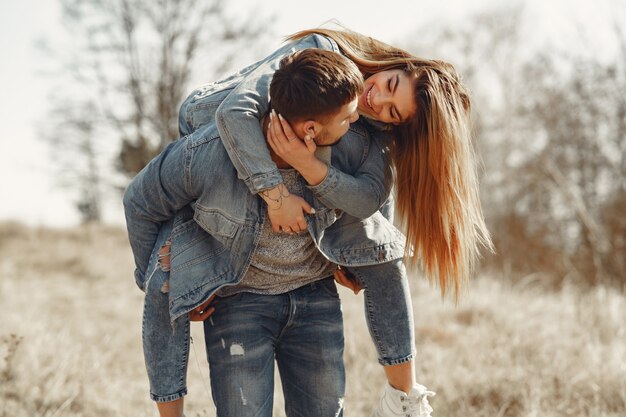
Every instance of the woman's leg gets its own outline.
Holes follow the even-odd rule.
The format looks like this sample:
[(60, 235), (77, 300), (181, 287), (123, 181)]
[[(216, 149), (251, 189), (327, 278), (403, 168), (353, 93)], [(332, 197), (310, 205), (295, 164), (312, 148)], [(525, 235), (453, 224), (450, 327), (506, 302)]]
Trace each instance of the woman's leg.
[(176, 400), (169, 402), (158, 402), (156, 403), (159, 414), (160, 417), (183, 417), (184, 400), (184, 396)]
[[(171, 324), (168, 305), (169, 299), (169, 272), (163, 270), (157, 262), (155, 253), (151, 260), (144, 288), (145, 293), (142, 332), (144, 357), (150, 384), (150, 396), (156, 403), (161, 417), (181, 417), (183, 410), (183, 396), (187, 394), (186, 383), (186, 377), (190, 337), (189, 338), (190, 323), (186, 314)], [(169, 237), (171, 230), (171, 226), (168, 222), (158, 236), (156, 247), (157, 251)]]
[(389, 383), (392, 387), (408, 393), (416, 383), (413, 360), (415, 353), (415, 341), (413, 313), (409, 287), (405, 268), (401, 260), (376, 265), (361, 267), (353, 267), (347, 268), (358, 280), (364, 290), (365, 298), (365, 312), (369, 330), (379, 355), (379, 363), (383, 366)]

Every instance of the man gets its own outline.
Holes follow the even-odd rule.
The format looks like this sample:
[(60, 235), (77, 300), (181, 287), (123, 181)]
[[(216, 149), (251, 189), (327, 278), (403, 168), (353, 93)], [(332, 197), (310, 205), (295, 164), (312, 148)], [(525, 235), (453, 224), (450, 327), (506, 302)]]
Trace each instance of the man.
[[(331, 247), (350, 250), (350, 244), (328, 228), (337, 221), (337, 212), (324, 207), (317, 196), (335, 190), (327, 183), (329, 166), (313, 162), (295, 172), (285, 172), (290, 179), (289, 194), (300, 194), (315, 210), (302, 234), (275, 234), (266, 220), (266, 207), (258, 197), (250, 194), (230, 163), (214, 123), (210, 123), (169, 146), (131, 182), (124, 198), (129, 235), (137, 267), (137, 284), (147, 292), (144, 316), (144, 347), (153, 398), (163, 404), (176, 402), (172, 415), (180, 415), (188, 350), (188, 313), (201, 305), (216, 292), (224, 297), (216, 299), (214, 315), (205, 323), (213, 396), (220, 416), (271, 415), (273, 390), (273, 362), (276, 357), (282, 379), (288, 415), (341, 415), (344, 386), (342, 324), (338, 299), (331, 276), (333, 267), (330, 261), (346, 263), (345, 252), (332, 252)], [(270, 89), (273, 107), (289, 116), (294, 136), (287, 136), (288, 141), (299, 137), (325, 144), (337, 142), (356, 118), (356, 100), (363, 79), (354, 64), (339, 55), (322, 50), (306, 50), (283, 61)], [(365, 130), (344, 140), (333, 150), (333, 163), (344, 172), (354, 173), (364, 171), (376, 178), (384, 178), (385, 165), (368, 151), (373, 144)], [(148, 264), (154, 264), (155, 250), (171, 235), (172, 244), (171, 279)], [(402, 235), (390, 243), (393, 227), (383, 242), (371, 241), (378, 261), (391, 257), (402, 257)], [(267, 117), (261, 122), (278, 132), (282, 125), (277, 117)], [(379, 194), (386, 195), (385, 180), (375, 182)], [(265, 196), (279, 204), (288, 194)], [(274, 161), (285, 169), (289, 166), (276, 155)], [(172, 329), (169, 324), (170, 316), (177, 318)], [(299, 97), (299, 105), (289, 102), (293, 97)], [(162, 416), (170, 412), (159, 406)], [(174, 217), (173, 224), (163, 224)], [(360, 240), (358, 253), (363, 253)]]

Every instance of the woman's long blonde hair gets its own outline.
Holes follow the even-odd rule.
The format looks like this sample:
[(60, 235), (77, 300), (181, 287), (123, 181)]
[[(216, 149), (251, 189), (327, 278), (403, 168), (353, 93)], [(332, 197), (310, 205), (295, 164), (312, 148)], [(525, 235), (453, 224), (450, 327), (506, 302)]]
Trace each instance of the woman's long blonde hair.
[(421, 258), (423, 268), (431, 280), (438, 279), (443, 297), (452, 287), (457, 300), (463, 283), (467, 280), (480, 254), (478, 249), (482, 246), (493, 249), (489, 233), (484, 222), (479, 196), (476, 160), (471, 141), (470, 97), (453, 66), (443, 61), (422, 59), (372, 38), (346, 30), (310, 29), (291, 35), (288, 39), (299, 39), (314, 33), (329, 37), (337, 43), (342, 53), (356, 64), (366, 78), (377, 72), (393, 69), (402, 69), (414, 77), (414, 94), (418, 112), (409, 122), (396, 126), (390, 125), (393, 138), (392, 149), (396, 194), (396, 211), (405, 230), (407, 240), (406, 261), (411, 266), (416, 266)]

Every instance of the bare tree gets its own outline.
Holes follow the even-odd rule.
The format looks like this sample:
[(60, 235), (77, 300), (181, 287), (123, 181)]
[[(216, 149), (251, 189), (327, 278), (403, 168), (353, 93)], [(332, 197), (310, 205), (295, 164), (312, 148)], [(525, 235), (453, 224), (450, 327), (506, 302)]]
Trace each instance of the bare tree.
[[(178, 138), (178, 106), (190, 91), (190, 81), (205, 82), (216, 80), (227, 70), (257, 58), (253, 45), (260, 45), (268, 35), (263, 15), (250, 9), (249, 18), (242, 18), (243, 13), (229, 14), (224, 0), (61, 0), (64, 22), (70, 37), (67, 42), (73, 47), (54, 51), (55, 58), (62, 63), (65, 83), (62, 88), (57, 88), (52, 102), (91, 103), (89, 110), (94, 113), (90, 119), (89, 148), (83, 146), (83, 158), (90, 158), (90, 154), (109, 153), (113, 160), (108, 171), (90, 177), (118, 188), (124, 186), (127, 177), (135, 174), (167, 143)], [(86, 138), (85, 123), (77, 118), (77, 111), (66, 111), (66, 123), (58, 123), (67, 134), (53, 136), (62, 141), (72, 129)], [(61, 119), (68, 105), (54, 105), (54, 118)], [(96, 202), (81, 204), (83, 208), (90, 205), (99, 206)]]
[(74, 195), (74, 204), (79, 213), (83, 223), (100, 222), (102, 218), (102, 186), (100, 162), (101, 158), (96, 148), (97, 124), (95, 106), (89, 101), (79, 103), (57, 101), (47, 120), (46, 125), (48, 129), (43, 130), (42, 137), (50, 144), (52, 158), (55, 162), (57, 173), (57, 181), (62, 187), (72, 190)]

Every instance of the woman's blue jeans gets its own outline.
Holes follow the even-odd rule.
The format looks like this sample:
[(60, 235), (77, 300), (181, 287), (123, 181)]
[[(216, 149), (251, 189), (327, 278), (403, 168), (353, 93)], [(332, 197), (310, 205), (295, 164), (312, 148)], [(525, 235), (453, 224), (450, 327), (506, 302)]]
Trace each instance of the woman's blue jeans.
[(362, 267), (351, 267), (347, 268), (358, 280), (364, 291), (365, 314), (370, 334), (378, 353), (378, 361), (382, 366), (396, 365), (408, 362), (414, 358), (416, 350), (412, 304), (406, 271), (401, 259), (394, 261)]
[(343, 321), (339, 299), (333, 278), (327, 278), (280, 295), (262, 295), (244, 292), (228, 297), (215, 299), (215, 312), (204, 322), (206, 346), (210, 367), (212, 393), (218, 416), (259, 417), (272, 417), (274, 389), (274, 360), (277, 364), (283, 389), (286, 416), (341, 416), (343, 412), (343, 398), (345, 389)]

